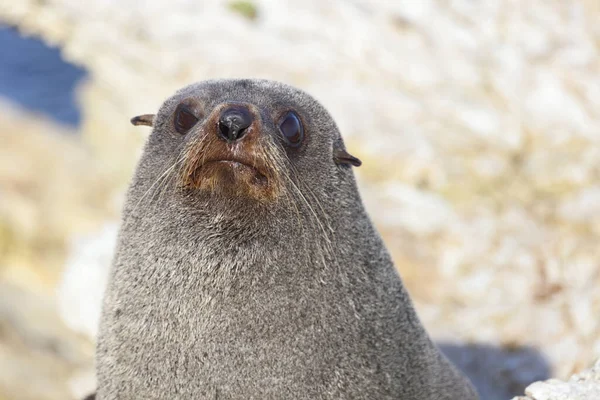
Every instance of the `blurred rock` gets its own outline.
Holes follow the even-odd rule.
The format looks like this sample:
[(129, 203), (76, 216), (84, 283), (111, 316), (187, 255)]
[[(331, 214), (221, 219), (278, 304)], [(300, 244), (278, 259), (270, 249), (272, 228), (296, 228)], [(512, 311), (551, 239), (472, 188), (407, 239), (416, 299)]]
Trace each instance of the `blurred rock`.
[(102, 300), (116, 244), (118, 229), (118, 223), (112, 223), (104, 226), (100, 232), (76, 238), (72, 243), (62, 280), (57, 292), (59, 312), (65, 322), (73, 331), (85, 334), (92, 339), (96, 337), (101, 308)]
[(572, 376), (568, 381), (561, 381), (556, 379), (552, 379), (542, 382), (537, 382), (527, 387), (526, 392), (527, 396), (514, 398), (513, 400), (595, 400), (600, 399), (600, 359), (594, 367)]
[(108, 216), (117, 214), (118, 209), (114, 193), (110, 189), (112, 185), (89, 150), (64, 128), (0, 101), (0, 161), (0, 280), (4, 279), (40, 290), (52, 293), (61, 276), (69, 238), (75, 234), (95, 229)]
[(508, 348), (502, 348), (486, 345), (461, 345), (442, 343), (438, 344), (443, 353), (469, 377), (475, 386), (482, 400), (506, 400), (510, 398), (516, 393), (523, 393), (528, 385), (532, 382), (550, 378), (550, 367), (543, 355), (533, 348), (522, 347)]
[[(71, 400), (72, 388), (67, 384), (71, 376), (91, 367), (94, 345), (88, 336), (79, 336), (64, 325), (57, 313), (55, 291), (61, 277), (69, 239), (74, 235), (93, 230), (104, 220), (117, 212), (116, 202), (112, 201), (108, 182), (87, 149), (76, 139), (75, 135), (45, 119), (1, 103), (0, 124), (0, 242), (0, 399), (21, 400)], [(75, 301), (85, 303), (85, 297)]]
[(0, 399), (48, 400), (67, 400), (72, 398), (67, 382), (73, 373), (91, 364), (94, 347), (90, 340), (78, 336), (64, 326), (55, 312), (52, 298), (20, 289), (16, 286), (0, 282)]

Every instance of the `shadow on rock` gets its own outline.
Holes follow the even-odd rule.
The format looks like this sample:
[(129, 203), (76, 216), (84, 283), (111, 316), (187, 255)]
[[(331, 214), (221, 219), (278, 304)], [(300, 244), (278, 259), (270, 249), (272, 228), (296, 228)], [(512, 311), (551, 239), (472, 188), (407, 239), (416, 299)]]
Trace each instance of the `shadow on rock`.
[(488, 345), (459, 345), (444, 343), (437, 343), (442, 352), (465, 374), (470, 378), (479, 393), (482, 400), (506, 400), (518, 395), (523, 395), (525, 388), (530, 384), (536, 381), (549, 379), (551, 372), (551, 367), (542, 354), (537, 350), (531, 347), (500, 348)]

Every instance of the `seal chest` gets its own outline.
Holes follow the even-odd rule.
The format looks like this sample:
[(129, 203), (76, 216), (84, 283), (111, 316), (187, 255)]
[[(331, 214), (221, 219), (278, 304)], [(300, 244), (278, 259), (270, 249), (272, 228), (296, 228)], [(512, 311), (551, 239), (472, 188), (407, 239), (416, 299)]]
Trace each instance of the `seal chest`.
[(157, 114), (133, 118), (133, 124), (154, 126), (128, 192), (118, 247), (104, 301), (97, 353), (98, 399), (428, 399), (477, 399), (471, 384), (440, 354), (421, 325), (386, 249), (363, 207), (351, 169), (361, 162), (346, 151), (337, 127), (325, 109), (309, 95), (284, 84), (262, 80), (223, 80), (202, 82), (182, 89), (164, 103)]

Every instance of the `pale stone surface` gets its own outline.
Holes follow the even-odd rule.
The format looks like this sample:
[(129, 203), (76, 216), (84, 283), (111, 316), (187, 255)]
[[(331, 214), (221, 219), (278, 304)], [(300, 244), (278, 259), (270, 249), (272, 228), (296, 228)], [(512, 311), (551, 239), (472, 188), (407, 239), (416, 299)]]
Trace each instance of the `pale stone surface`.
[[(600, 248), (600, 216), (598, 205), (600, 180), (600, 4), (596, 0), (466, 1), (423, 0), (418, 2), (254, 0), (258, 17), (251, 21), (231, 11), (225, 1), (147, 1), (141, 7), (137, 1), (24, 0), (0, 3), (0, 18), (63, 48), (66, 57), (90, 70), (90, 80), (79, 90), (83, 108), (83, 141), (90, 156), (86, 163), (69, 164), (53, 153), (44, 155), (58, 166), (71, 165), (75, 178), (65, 172), (67, 182), (79, 182), (79, 186), (57, 185), (55, 175), (43, 181), (34, 169), (12, 168), (16, 165), (36, 165), (23, 156), (9, 163), (1, 145), (0, 209), (4, 228), (21, 251), (10, 251), (12, 265), (19, 265), (20, 253), (33, 254), (26, 265), (33, 266), (43, 219), (58, 239), (53, 265), (62, 260), (69, 238), (80, 229), (71, 229), (73, 218), (89, 229), (98, 227), (96, 216), (115, 218), (123, 185), (128, 181), (147, 128), (131, 128), (127, 121), (133, 115), (154, 112), (163, 99), (181, 86), (196, 80), (218, 77), (266, 77), (291, 83), (312, 92), (334, 114), (351, 151), (365, 162), (357, 171), (365, 203), (386, 240), (428, 330), (438, 341), (488, 345), (507, 349), (490, 388), (489, 400), (507, 394), (493, 385), (511, 388), (510, 395), (523, 392), (530, 379), (544, 379), (542, 372), (564, 379), (600, 358)], [(98, 187), (109, 196), (97, 215), (83, 206), (97, 197), (63, 197), (65, 204), (50, 201), (62, 193)], [(39, 280), (45, 272), (12, 266), (10, 274), (21, 282)], [(23, 182), (42, 188), (49, 203), (22, 194)], [(515, 348), (539, 349), (535, 363), (523, 359), (532, 352), (510, 352)], [(70, 315), (72, 323), (91, 333), (89, 320)], [(63, 210), (74, 205), (85, 211), (66, 215)], [(100, 167), (76, 174), (91, 162)], [(18, 145), (27, 150), (31, 144), (24, 141)]]
[(17, 286), (0, 282), (0, 399), (13, 400), (19, 399), (28, 400), (63, 400), (71, 398), (71, 391), (67, 384), (68, 380), (77, 371), (91, 363), (94, 348), (88, 339), (77, 336), (60, 322), (53, 308), (53, 302), (51, 297), (23, 290)]
[(552, 379), (542, 382), (535, 382), (526, 389), (526, 396), (513, 398), (513, 400), (595, 400), (600, 399), (600, 359), (594, 367), (572, 376), (568, 381), (561, 381), (556, 379)]
[[(73, 389), (68, 383), (71, 378), (91, 366), (94, 352), (93, 342), (89, 337), (77, 334), (66, 326), (57, 313), (56, 289), (61, 277), (69, 238), (78, 233), (94, 229), (103, 221), (112, 215), (108, 185), (99, 166), (73, 134), (60, 127), (2, 103), (0, 117), (0, 224), (0, 400), (63, 400), (72, 398)], [(86, 302), (85, 296), (74, 301)], [(93, 309), (99, 308), (99, 303), (95, 302)]]
[(102, 299), (107, 282), (108, 275), (116, 244), (118, 229), (118, 223), (111, 223), (106, 225), (96, 234), (78, 238), (71, 243), (70, 250), (61, 282), (58, 288), (58, 311), (68, 327), (74, 331), (85, 334), (92, 338), (96, 337), (100, 315)]

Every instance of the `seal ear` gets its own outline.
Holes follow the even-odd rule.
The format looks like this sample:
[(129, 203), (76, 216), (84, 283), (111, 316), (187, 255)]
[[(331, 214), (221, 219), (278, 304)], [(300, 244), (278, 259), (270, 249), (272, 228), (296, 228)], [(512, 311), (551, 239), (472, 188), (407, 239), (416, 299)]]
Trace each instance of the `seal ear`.
[(336, 164), (349, 164), (354, 166), (357, 167), (361, 166), (362, 162), (357, 158), (348, 153), (346, 150), (337, 148), (339, 149), (334, 150), (334, 160)]
[(133, 117), (130, 121), (133, 125), (138, 126), (140, 125), (153, 126), (155, 115), (153, 114), (143, 114), (145, 115), (141, 115)]

